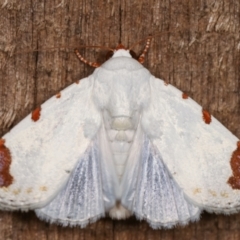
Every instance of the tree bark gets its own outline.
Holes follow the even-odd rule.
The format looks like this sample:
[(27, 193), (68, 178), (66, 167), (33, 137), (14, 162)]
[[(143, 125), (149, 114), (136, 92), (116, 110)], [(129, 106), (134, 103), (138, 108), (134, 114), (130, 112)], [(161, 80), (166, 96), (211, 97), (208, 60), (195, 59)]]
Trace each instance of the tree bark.
[[(156, 35), (152, 43), (144, 65), (154, 75), (170, 83), (183, 91), (208, 110), (230, 130), (240, 138), (239, 83), (240, 41), (239, 37), (240, 21), (240, 2), (224, 0), (183, 0), (179, 1), (175, 0), (137, 0), (127, 1), (121, 0), (83, 1), (57, 0), (53, 1), (33, 0), (18, 1), (14, 0), (0, 0), (0, 136), (6, 133), (30, 112), (53, 95), (77, 80), (87, 76), (93, 72), (92, 68), (78, 61), (72, 50), (79, 45), (100, 45), (114, 48), (120, 42), (126, 46), (130, 46), (151, 34)], [(113, 239), (117, 240), (134, 239), (159, 239), (163, 240), (172, 239), (240, 239), (240, 214), (228, 216), (204, 213), (199, 221), (184, 227), (179, 227), (169, 230), (152, 230), (145, 221), (140, 222), (133, 218), (123, 221), (117, 221), (105, 218), (87, 226), (85, 229), (64, 227), (39, 221), (33, 212), (26, 213), (14, 212), (0, 212), (0, 239), (57, 239)], [(100, 49), (80, 48), (81, 52), (86, 59), (93, 61), (104, 62), (105, 51)], [(135, 46), (134, 51), (138, 53), (143, 49), (144, 42)], [(34, 48), (40, 51), (33, 52)]]

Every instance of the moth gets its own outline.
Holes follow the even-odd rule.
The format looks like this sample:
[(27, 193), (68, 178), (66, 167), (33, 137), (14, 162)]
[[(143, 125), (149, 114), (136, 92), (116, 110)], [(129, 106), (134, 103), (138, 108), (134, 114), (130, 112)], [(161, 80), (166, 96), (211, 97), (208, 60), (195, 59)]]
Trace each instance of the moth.
[(176, 225), (183, 225), (199, 219), (200, 213), (204, 210), (211, 212), (230, 214), (240, 210), (240, 141), (207, 111), (181, 91), (161, 80), (156, 78), (141, 64), (149, 47), (151, 38), (148, 38), (144, 51), (137, 60), (132, 57), (129, 50), (120, 44), (113, 52), (113, 56), (101, 65), (87, 61), (76, 51), (80, 60), (96, 68), (93, 74), (71, 85), (41, 105), (0, 139), (0, 208), (4, 210), (35, 210), (38, 217), (51, 223), (56, 223), (66, 226), (84, 226), (106, 215), (119, 220), (134, 215), (140, 220), (145, 219), (152, 228), (170, 228)]

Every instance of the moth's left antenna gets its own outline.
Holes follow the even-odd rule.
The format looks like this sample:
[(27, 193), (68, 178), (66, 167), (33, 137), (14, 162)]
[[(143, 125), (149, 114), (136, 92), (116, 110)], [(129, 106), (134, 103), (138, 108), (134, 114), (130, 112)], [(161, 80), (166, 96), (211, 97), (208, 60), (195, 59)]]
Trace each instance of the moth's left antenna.
[(74, 51), (77, 56), (79, 59), (81, 61), (91, 66), (96, 68), (100, 66), (102, 64), (100, 64), (96, 62), (91, 62), (87, 60), (81, 55), (77, 49), (74, 50)]
[[(96, 62), (92, 62), (87, 60), (81, 55), (77, 49), (74, 50), (74, 51), (77, 56), (78, 57), (80, 61), (84, 62), (84, 63), (96, 68), (100, 66), (101, 64)], [(97, 48), (106, 49), (112, 52), (114, 51), (114, 50), (108, 47), (100, 46), (82, 46), (80, 47), (91, 48)]]

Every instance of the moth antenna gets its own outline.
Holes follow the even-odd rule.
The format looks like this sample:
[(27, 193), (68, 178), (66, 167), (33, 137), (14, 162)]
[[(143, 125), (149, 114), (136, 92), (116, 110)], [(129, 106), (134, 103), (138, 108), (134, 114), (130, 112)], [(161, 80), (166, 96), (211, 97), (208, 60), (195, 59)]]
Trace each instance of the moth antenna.
[(102, 64), (100, 64), (96, 62), (91, 62), (87, 60), (81, 55), (77, 49), (74, 50), (74, 51), (79, 60), (85, 63), (86, 64), (90, 65), (91, 67), (95, 67), (96, 68), (100, 66)]
[[(89, 66), (94, 67), (96, 68), (100, 66), (102, 64), (95, 62), (91, 62), (87, 60), (81, 55), (77, 49), (74, 50), (74, 51), (77, 56), (78, 57), (80, 61), (84, 62), (86, 64), (91, 65)], [(97, 48), (108, 49), (108, 50), (113, 52), (114, 50), (110, 48), (106, 47), (98, 46), (86, 46), (86, 48)]]
[(152, 40), (152, 38), (150, 35), (149, 38), (148, 38), (144, 49), (142, 53), (139, 57), (138, 60), (141, 64), (144, 63), (145, 59), (145, 56), (149, 48), (150, 44)]
[[(162, 36), (164, 34), (169, 33), (173, 33), (175, 32), (174, 28), (173, 31), (164, 31), (160, 33), (156, 34), (150, 34), (148, 37), (144, 38), (137, 42), (132, 45), (129, 49), (130, 50), (131, 50), (137, 45), (141, 43), (142, 43), (142, 42), (147, 40), (147, 41), (156, 37), (157, 36)], [(176, 30), (177, 32), (177, 29)]]
[(167, 31), (163, 32), (160, 32), (162, 33), (152, 35), (152, 34), (145, 38), (133, 44), (129, 49), (130, 50), (131, 50), (137, 45), (147, 40), (147, 43), (143, 52), (138, 59), (139, 62), (142, 63), (143, 63), (145, 59), (144, 58), (147, 52), (151, 42), (154, 37), (155, 39), (155, 37), (160, 35), (160, 36), (166, 33), (170, 33), (173, 31)]

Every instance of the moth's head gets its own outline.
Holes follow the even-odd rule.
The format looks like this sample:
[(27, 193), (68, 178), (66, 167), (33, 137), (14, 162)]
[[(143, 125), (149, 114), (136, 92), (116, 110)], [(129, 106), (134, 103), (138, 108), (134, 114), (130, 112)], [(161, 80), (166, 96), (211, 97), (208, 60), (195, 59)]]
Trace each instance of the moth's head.
[(113, 51), (109, 51), (106, 55), (106, 60), (111, 59), (109, 58), (122, 57), (128, 57), (133, 58), (137, 60), (138, 60), (137, 54), (132, 50), (125, 47), (120, 43)]

